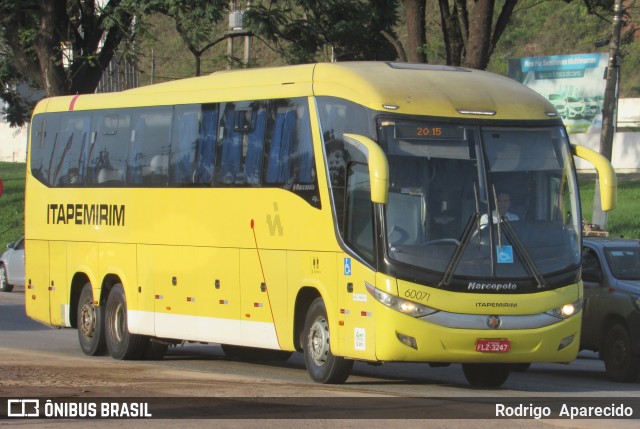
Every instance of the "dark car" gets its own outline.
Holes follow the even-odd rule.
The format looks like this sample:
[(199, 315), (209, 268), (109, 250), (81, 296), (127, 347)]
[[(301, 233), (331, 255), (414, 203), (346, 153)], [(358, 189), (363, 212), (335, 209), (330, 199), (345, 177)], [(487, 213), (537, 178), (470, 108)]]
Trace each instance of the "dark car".
[(14, 286), (24, 286), (25, 282), (24, 242), (24, 237), (15, 242), (7, 245), (7, 249), (0, 257), (0, 291), (5, 292), (11, 292)]
[(583, 243), (583, 257), (582, 276), (585, 300), (581, 338), (581, 349), (596, 351), (604, 362), (607, 374), (612, 380), (629, 382), (636, 381), (640, 372), (640, 240), (599, 237), (585, 237)]

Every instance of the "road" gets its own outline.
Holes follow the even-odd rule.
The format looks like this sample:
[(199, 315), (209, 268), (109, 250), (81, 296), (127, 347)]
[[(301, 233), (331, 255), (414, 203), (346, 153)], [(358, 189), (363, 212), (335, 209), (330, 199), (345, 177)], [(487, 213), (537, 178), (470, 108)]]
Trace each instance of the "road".
[[(634, 412), (634, 420), (507, 419), (473, 420), (475, 427), (513, 427), (635, 427), (640, 417), (640, 383), (623, 384), (611, 382), (606, 378), (603, 365), (593, 353), (582, 353), (573, 364), (533, 364), (528, 371), (512, 373), (501, 389), (474, 389), (467, 384), (459, 365), (432, 369), (428, 365), (391, 363), (376, 367), (357, 361), (352, 375), (343, 386), (314, 385), (307, 375), (301, 354), (296, 354), (285, 363), (256, 363), (229, 361), (218, 345), (189, 344), (172, 348), (162, 361), (117, 361), (107, 356), (89, 357), (83, 355), (77, 343), (77, 332), (72, 329), (53, 329), (28, 319), (24, 313), (24, 291), (18, 289), (11, 293), (0, 293), (0, 400), (0, 411), (6, 398), (76, 398), (80, 400), (112, 398), (142, 398), (146, 401), (158, 399), (161, 408), (179, 408), (179, 425), (183, 427), (198, 426), (190, 417), (217, 418), (215, 427), (265, 427), (264, 422), (280, 427), (388, 427), (388, 419), (410, 418), (409, 423), (414, 425), (418, 416), (439, 427), (468, 427), (471, 418), (480, 419), (494, 417), (496, 404), (505, 402), (513, 414), (516, 406), (532, 415), (548, 406), (555, 412), (563, 405), (574, 406), (622, 404), (631, 406)], [(88, 427), (102, 427), (113, 424), (114, 420), (73, 420), (63, 422), (44, 420), (18, 420), (25, 427), (62, 427), (75, 423)], [(173, 420), (135, 420), (135, 427), (175, 427)], [(0, 425), (17, 422), (0, 419)], [(278, 420), (293, 415), (296, 420)], [(218, 414), (209, 414), (213, 406)]]

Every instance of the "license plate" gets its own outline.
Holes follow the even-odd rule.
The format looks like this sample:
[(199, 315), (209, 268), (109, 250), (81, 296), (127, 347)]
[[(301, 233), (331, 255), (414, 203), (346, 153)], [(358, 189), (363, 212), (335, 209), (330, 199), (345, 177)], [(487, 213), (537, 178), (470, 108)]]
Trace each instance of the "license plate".
[(488, 353), (504, 353), (509, 352), (510, 348), (510, 341), (506, 339), (478, 339), (476, 342), (475, 348), (477, 352)]

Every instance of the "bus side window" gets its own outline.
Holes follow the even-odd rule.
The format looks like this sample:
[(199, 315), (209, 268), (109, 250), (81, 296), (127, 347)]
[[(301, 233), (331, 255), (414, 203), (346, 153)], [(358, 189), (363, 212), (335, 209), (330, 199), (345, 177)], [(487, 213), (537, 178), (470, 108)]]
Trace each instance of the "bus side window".
[(131, 131), (130, 136), (127, 171), (127, 183), (136, 185), (142, 183), (142, 172), (145, 159), (145, 155), (142, 151), (141, 144), (146, 126), (144, 117), (140, 117), (136, 121), (135, 125)]
[(48, 122), (52, 119), (52, 115), (39, 114), (33, 118), (32, 127), (30, 163), (31, 172), (40, 182), (46, 184), (47, 180), (45, 174), (46, 167), (44, 165), (44, 159), (46, 159), (44, 140), (45, 140), (47, 122)]
[(371, 200), (371, 195), (368, 170), (366, 165), (358, 163), (352, 163), (348, 166), (347, 179), (346, 218), (345, 237), (346, 241), (368, 261), (373, 263), (374, 257), (373, 206)]
[(304, 110), (298, 115), (297, 135), (294, 162), (294, 166), (296, 181), (300, 183), (307, 184), (314, 183), (316, 178), (311, 130), (310, 125), (308, 111), (305, 106)]
[(180, 185), (193, 183), (194, 174), (195, 152), (199, 137), (199, 133), (200, 119), (197, 111), (188, 111), (178, 114), (177, 125), (175, 129), (171, 153), (171, 183)]
[(236, 131), (234, 126), (235, 120), (235, 106), (232, 104), (227, 104), (223, 119), (222, 139), (219, 143), (221, 146), (221, 151), (218, 183), (226, 185), (235, 184), (241, 170), (242, 142), (242, 133)]
[(88, 136), (90, 132), (91, 116), (87, 113), (77, 113), (67, 117), (62, 126), (58, 131), (54, 148), (51, 168), (49, 172), (49, 181), (52, 186), (59, 186), (78, 185), (79, 181), (79, 169), (82, 163), (82, 158), (83, 142)]
[(263, 155), (265, 130), (266, 126), (266, 108), (260, 108), (257, 112), (252, 115), (252, 123), (251, 130), (248, 137), (247, 147), (244, 168), (244, 175), (247, 184), (254, 185), (259, 185), (261, 181), (261, 171)]
[(270, 184), (280, 184), (284, 185), (290, 177), (289, 162), (291, 145), (295, 130), (296, 118), (296, 114), (295, 110), (277, 111), (270, 145), (266, 177), (266, 182)]
[(143, 185), (156, 187), (161, 186), (167, 186), (169, 175), (169, 156), (171, 145), (173, 111), (172, 107), (163, 107), (159, 108), (147, 108), (143, 109), (140, 118), (144, 118), (144, 130), (141, 134), (139, 142), (140, 146), (139, 152), (143, 154), (142, 158), (144, 162), (141, 169)]
[(91, 163), (95, 177), (95, 182), (99, 185), (104, 186), (123, 185), (125, 180), (127, 154), (127, 147), (124, 143), (128, 134), (129, 124), (129, 116), (124, 113), (108, 113), (98, 119), (99, 132), (94, 143), (89, 149)]
[(196, 154), (196, 170), (194, 176), (194, 182), (200, 184), (211, 184), (214, 175), (215, 155), (215, 147), (217, 131), (218, 113), (214, 106), (203, 106), (202, 115), (202, 119), (200, 127), (200, 134)]

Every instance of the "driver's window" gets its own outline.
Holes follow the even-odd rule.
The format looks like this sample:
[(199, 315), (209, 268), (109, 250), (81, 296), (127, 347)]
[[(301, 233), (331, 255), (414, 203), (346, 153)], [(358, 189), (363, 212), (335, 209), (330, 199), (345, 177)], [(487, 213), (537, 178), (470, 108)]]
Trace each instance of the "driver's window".
[(371, 200), (371, 195), (368, 170), (365, 164), (351, 163), (347, 170), (347, 187), (346, 210), (345, 238), (348, 244), (369, 262), (373, 262), (374, 258), (374, 239), (373, 216), (373, 206)]

